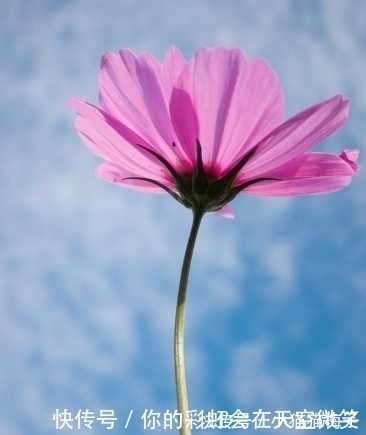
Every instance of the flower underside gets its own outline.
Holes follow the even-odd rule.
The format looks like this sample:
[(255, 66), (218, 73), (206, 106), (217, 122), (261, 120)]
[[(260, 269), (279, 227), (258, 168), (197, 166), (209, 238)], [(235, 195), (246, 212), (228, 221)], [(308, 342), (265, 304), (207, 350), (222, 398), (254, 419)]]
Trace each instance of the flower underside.
[(106, 53), (102, 58), (100, 76), (100, 108), (71, 96), (67, 101), (77, 111), (76, 128), (83, 142), (104, 161), (96, 171), (97, 176), (122, 186), (150, 193), (168, 193), (185, 207), (205, 213), (219, 211), (223, 217), (234, 217), (228, 205), (240, 192), (250, 195), (282, 197), (334, 192), (347, 186), (359, 169), (357, 162), (358, 150), (348, 149), (337, 155), (323, 152), (310, 152), (311, 148), (336, 132), (347, 121), (349, 102), (340, 94), (308, 108), (284, 121), (284, 102), (283, 93), (277, 76), (264, 59), (248, 59), (240, 49), (201, 48), (190, 61), (186, 61), (178, 49), (173, 47), (169, 51), (164, 61), (160, 62), (147, 52), (137, 55), (124, 48), (118, 54)]
[(194, 211), (209, 212), (214, 212), (218, 211), (231, 201), (244, 189), (256, 183), (264, 181), (282, 181), (276, 178), (262, 177), (256, 178), (237, 185), (234, 183), (236, 178), (241, 170), (256, 153), (258, 146), (254, 147), (243, 156), (225, 175), (220, 178), (213, 178), (208, 176), (205, 170), (202, 157), (202, 148), (198, 138), (196, 141), (196, 165), (192, 171), (184, 175), (180, 174), (166, 159), (156, 152), (142, 145), (136, 144), (152, 155), (163, 164), (170, 174), (175, 184), (176, 190), (175, 192), (160, 182), (146, 177), (128, 177), (123, 179), (128, 180), (139, 180), (149, 182), (160, 187), (172, 196), (175, 200)]

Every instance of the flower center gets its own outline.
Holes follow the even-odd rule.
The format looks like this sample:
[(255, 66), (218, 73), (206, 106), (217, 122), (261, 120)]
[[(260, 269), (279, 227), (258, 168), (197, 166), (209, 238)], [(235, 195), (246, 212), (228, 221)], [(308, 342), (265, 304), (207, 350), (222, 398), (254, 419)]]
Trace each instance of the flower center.
[(240, 171), (255, 154), (259, 146), (254, 147), (250, 150), (224, 175), (220, 178), (213, 176), (214, 171), (206, 171), (203, 164), (202, 155), (202, 146), (197, 138), (196, 145), (196, 165), (192, 171), (183, 173), (178, 172), (166, 159), (156, 152), (142, 145), (137, 145), (154, 156), (163, 164), (170, 174), (175, 184), (176, 192), (156, 180), (140, 177), (128, 177), (131, 179), (138, 179), (150, 182), (160, 187), (170, 194), (175, 199), (186, 207), (201, 213), (218, 211), (231, 201), (243, 190), (249, 186), (258, 182), (265, 181), (279, 181), (281, 180), (270, 178), (258, 178), (247, 181), (238, 185), (233, 186), (235, 180)]

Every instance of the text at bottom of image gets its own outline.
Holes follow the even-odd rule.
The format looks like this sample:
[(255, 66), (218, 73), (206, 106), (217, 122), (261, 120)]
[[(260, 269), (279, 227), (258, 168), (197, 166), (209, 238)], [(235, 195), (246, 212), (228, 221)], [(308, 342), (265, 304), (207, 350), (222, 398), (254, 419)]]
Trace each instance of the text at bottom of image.
[[(271, 412), (260, 409), (249, 413), (238, 409), (232, 414), (226, 411), (216, 411), (212, 410), (208, 412), (193, 410), (187, 412), (187, 426), (193, 429), (274, 429), (285, 428), (302, 430), (307, 429), (358, 429), (359, 418), (357, 418), (358, 412), (352, 409), (348, 411), (344, 409), (338, 413), (333, 410), (320, 410), (316, 412), (306, 410), (293, 412), (285, 410)], [(103, 425), (108, 430), (114, 429), (117, 420), (114, 410), (100, 410), (98, 414), (88, 409), (83, 410), (79, 409), (77, 413), (73, 414), (66, 409), (56, 409), (53, 418), (55, 429), (64, 430), (80, 429), (84, 426), (91, 430), (96, 424)], [(124, 422), (124, 428), (127, 429), (132, 420), (138, 418), (144, 430), (169, 430), (174, 429), (179, 430), (182, 426), (182, 415), (177, 411), (159, 412), (146, 408), (142, 416), (133, 417), (133, 410), (130, 411)]]

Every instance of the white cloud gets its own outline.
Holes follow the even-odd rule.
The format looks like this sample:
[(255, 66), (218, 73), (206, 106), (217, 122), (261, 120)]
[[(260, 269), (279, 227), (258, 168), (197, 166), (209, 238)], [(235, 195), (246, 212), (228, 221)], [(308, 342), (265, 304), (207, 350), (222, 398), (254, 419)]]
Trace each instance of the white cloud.
[[(305, 404), (310, 408), (312, 404), (312, 380), (304, 373), (297, 371), (290, 367), (286, 367), (274, 364), (273, 359), (271, 356), (273, 341), (268, 337), (266, 338), (262, 337), (255, 341), (240, 345), (232, 353), (231, 362), (228, 370), (228, 374), (226, 384), (229, 392), (242, 409), (255, 410), (261, 408), (272, 412), (298, 406)], [(302, 410), (292, 408), (291, 411)]]

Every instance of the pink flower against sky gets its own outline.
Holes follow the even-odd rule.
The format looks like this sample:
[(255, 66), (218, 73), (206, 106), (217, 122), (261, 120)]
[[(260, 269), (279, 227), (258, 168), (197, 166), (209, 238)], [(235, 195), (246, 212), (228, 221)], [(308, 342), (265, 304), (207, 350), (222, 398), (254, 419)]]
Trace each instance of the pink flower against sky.
[(230, 218), (232, 213), (227, 204), (240, 193), (274, 196), (288, 196), (336, 191), (348, 185), (358, 170), (356, 150), (345, 150), (340, 155), (307, 152), (315, 145), (339, 129), (347, 119), (349, 103), (341, 95), (337, 95), (304, 111), (285, 122), (283, 95), (276, 75), (264, 59), (248, 60), (240, 49), (199, 49), (190, 62), (185, 61), (178, 49), (172, 47), (162, 64), (147, 52), (137, 55), (128, 50), (121, 50), (118, 55), (108, 53), (103, 56), (100, 75), (100, 108), (75, 98), (69, 98), (70, 105), (77, 111), (76, 128), (84, 143), (105, 161), (97, 170), (98, 175), (107, 180), (132, 188), (148, 192), (167, 192), (193, 212), (193, 221), (184, 256), (178, 291), (174, 331), (174, 361), (178, 411), (182, 417), (180, 435), (191, 435), (187, 418), (189, 409), (184, 360), (184, 323), (186, 294), (193, 251), (201, 221), (205, 213), (216, 211)]
[(312, 147), (339, 129), (347, 121), (349, 103), (340, 94), (311, 107), (284, 122), (284, 98), (277, 76), (264, 59), (248, 60), (240, 49), (200, 49), (190, 61), (186, 62), (178, 49), (172, 47), (162, 64), (149, 53), (137, 55), (126, 49), (121, 50), (118, 55), (107, 53), (103, 56), (100, 74), (100, 108), (72, 97), (67, 100), (77, 113), (76, 128), (82, 140), (95, 153), (106, 161), (97, 168), (97, 174), (106, 180), (128, 187), (152, 193), (167, 192), (188, 207), (195, 208), (199, 202), (206, 211), (220, 211), (229, 216), (231, 211), (225, 205), (239, 193), (272, 196), (288, 196), (332, 192), (347, 186), (358, 170), (357, 160), (358, 150), (345, 150), (339, 155), (320, 152), (308, 153)]

